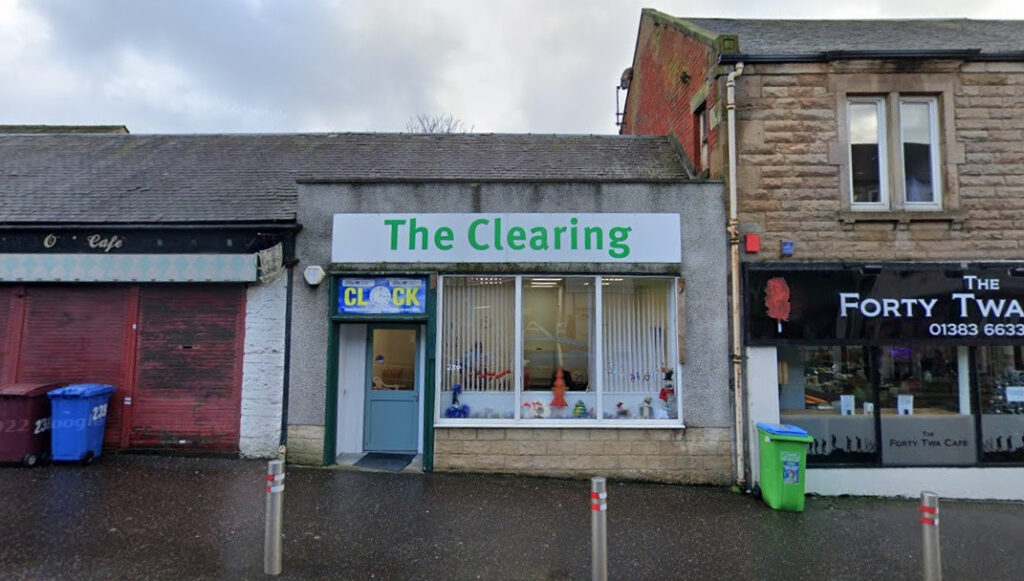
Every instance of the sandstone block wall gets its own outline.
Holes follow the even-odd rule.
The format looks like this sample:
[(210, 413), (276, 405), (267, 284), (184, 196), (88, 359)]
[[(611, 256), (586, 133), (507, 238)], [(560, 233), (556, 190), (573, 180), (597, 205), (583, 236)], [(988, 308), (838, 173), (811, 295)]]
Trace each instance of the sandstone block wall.
[(436, 428), (435, 471), (495, 472), (578, 478), (587, 475), (681, 483), (727, 485), (732, 482), (731, 436), (729, 428), (688, 428), (684, 430), (648, 429), (538, 429), (502, 428), (452, 429)]
[[(738, 188), (741, 231), (762, 233), (762, 252), (756, 255), (744, 254), (744, 260), (778, 260), (781, 240), (796, 241), (795, 261), (916, 261), (1024, 259), (1024, 75), (1024, 63), (963, 63), (922, 65), (921, 70), (911, 71), (884, 63), (866, 63), (826, 64), (750, 65), (738, 82)], [(952, 78), (948, 93), (940, 94), (940, 125), (953, 124), (952, 131), (942, 136), (943, 172), (948, 171), (944, 204), (941, 212), (907, 211), (855, 213), (844, 208), (842, 159), (846, 154), (838, 111), (844, 98), (834, 89), (852, 75), (873, 76), (873, 85), (880, 91), (895, 90), (933, 78)]]
[(323, 425), (288, 425), (287, 463), (318, 466), (323, 464), (325, 429)]

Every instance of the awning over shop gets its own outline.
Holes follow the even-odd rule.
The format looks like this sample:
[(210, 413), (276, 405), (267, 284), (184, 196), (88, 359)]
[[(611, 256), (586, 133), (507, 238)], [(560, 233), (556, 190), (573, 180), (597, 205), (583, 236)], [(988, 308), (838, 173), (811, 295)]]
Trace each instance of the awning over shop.
[(257, 260), (255, 254), (136, 254), (114, 255), (90, 254), (25, 254), (0, 254), (0, 282), (249, 282), (257, 280)]

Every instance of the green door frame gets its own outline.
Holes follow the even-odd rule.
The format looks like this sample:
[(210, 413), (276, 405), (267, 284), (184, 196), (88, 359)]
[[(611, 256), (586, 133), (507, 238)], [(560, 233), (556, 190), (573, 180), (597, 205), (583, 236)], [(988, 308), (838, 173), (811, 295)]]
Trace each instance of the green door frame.
[[(381, 323), (425, 325), (425, 354), (423, 382), (423, 442), (422, 465), (424, 472), (432, 472), (434, 462), (434, 433), (436, 385), (436, 327), (437, 323), (436, 294), (437, 274), (432, 272), (386, 272), (360, 273), (332, 271), (329, 278), (330, 286), (327, 321), (328, 326), (325, 416), (325, 435), (323, 461), (325, 465), (333, 465), (337, 457), (338, 388), (339, 368), (338, 356), (340, 325), (352, 323), (374, 324)], [(428, 284), (426, 291), (426, 312), (422, 315), (344, 315), (337, 312), (339, 281), (341, 276), (352, 277), (384, 277), (393, 276), (426, 277)]]

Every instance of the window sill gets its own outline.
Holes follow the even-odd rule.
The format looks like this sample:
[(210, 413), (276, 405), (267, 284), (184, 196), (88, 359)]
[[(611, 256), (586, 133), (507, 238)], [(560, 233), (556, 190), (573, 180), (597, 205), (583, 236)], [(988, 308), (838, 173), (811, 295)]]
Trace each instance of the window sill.
[(897, 211), (860, 211), (845, 210), (837, 212), (837, 219), (840, 223), (844, 231), (852, 231), (857, 223), (889, 223), (897, 230), (908, 230), (911, 223), (948, 223), (950, 230), (962, 230), (966, 216), (964, 212), (956, 210), (944, 211), (911, 210)]
[(507, 419), (455, 419), (445, 418), (435, 420), (433, 428), (525, 428), (532, 429), (577, 428), (632, 429), (671, 429), (682, 430), (686, 427), (677, 420), (610, 420), (604, 421), (592, 420), (546, 419), (515, 420)]

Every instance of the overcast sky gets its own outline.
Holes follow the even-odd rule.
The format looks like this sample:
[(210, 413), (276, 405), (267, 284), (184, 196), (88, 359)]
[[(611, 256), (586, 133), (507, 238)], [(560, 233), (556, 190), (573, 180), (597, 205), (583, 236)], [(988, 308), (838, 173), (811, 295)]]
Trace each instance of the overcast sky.
[(615, 133), (615, 84), (632, 59), (641, 8), (647, 6), (675, 16), (755, 18), (894, 18), (927, 17), (1024, 18), (1022, 0), (859, 0), (855, 2), (739, 0), (705, 2), (674, 0), (479, 0), (0, 0), (0, 124), (124, 124), (134, 133), (402, 131), (412, 115), (450, 113), (478, 132), (527, 133)]

